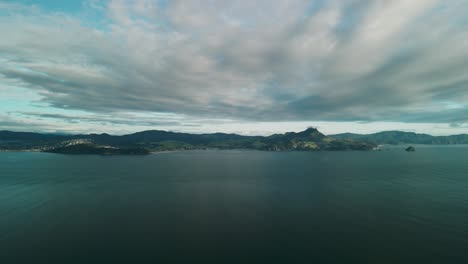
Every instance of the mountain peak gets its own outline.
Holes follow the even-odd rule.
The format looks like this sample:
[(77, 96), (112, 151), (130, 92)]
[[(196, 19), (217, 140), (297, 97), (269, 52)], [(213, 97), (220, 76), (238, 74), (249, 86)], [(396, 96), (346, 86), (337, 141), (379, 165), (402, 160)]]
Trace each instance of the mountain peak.
[(320, 133), (317, 128), (313, 127), (308, 127), (307, 129), (302, 132), (308, 132), (312, 133), (315, 132), (319, 132)]
[(325, 137), (325, 135), (321, 133), (318, 129), (313, 127), (310, 127), (305, 130), (301, 132), (296, 133), (297, 136), (306, 137), (310, 137), (316, 139), (320, 138), (320, 139)]

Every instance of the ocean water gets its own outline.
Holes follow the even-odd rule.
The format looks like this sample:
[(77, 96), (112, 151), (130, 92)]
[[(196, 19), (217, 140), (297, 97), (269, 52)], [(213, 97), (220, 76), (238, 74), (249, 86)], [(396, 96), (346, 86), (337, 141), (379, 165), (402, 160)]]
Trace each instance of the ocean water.
[(456, 147), (418, 147), (415, 153), (404, 152), (403, 147), (377, 152), (320, 152), (196, 151), (165, 153), (141, 157), (131, 156), (68, 156), (56, 154), (0, 152), (0, 263), (283, 263), (468, 263), (468, 147)]

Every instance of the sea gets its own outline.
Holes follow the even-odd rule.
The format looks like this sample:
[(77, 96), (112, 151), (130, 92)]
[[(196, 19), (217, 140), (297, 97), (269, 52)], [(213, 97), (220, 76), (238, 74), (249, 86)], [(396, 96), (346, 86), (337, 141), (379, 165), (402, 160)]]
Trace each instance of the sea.
[(468, 146), (416, 146), (416, 152), (406, 152), (403, 145), (378, 151), (269, 152), (242, 150), (201, 150), (158, 153), (146, 156), (115, 156), (69, 155), (27, 152), (0, 152), (0, 264), (28, 263), (101, 263), (326, 263), (468, 263)]

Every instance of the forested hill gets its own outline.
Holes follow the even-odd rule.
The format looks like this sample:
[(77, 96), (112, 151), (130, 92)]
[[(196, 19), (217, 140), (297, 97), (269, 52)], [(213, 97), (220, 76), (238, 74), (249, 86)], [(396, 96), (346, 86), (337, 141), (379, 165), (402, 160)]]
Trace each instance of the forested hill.
[(433, 136), (426, 134), (419, 134), (411, 132), (393, 131), (385, 131), (381, 132), (372, 134), (360, 134), (346, 133), (342, 134), (330, 135), (330, 137), (341, 139), (350, 139), (370, 142), (376, 144), (430, 144), (434, 145), (457, 144), (468, 144), (468, 135), (466, 134), (446, 136)]

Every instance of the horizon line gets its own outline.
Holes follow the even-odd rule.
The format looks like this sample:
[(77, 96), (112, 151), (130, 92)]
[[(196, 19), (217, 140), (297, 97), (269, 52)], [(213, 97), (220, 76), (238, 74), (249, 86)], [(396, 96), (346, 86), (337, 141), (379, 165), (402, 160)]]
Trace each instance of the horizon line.
[(308, 130), (309, 129), (314, 129), (326, 136), (331, 136), (347, 134), (359, 135), (363, 136), (372, 135), (388, 132), (394, 132), (407, 133), (419, 135), (427, 135), (433, 137), (446, 137), (466, 135), (468, 136), (468, 133), (445, 135), (434, 135), (427, 133), (419, 133), (411, 131), (395, 130), (383, 130), (378, 132), (370, 133), (359, 133), (347, 132), (332, 134), (325, 134), (320, 132), (319, 128), (311, 126), (303, 130), (297, 132), (293, 131), (273, 133), (268, 135), (245, 135), (237, 133), (215, 132), (188, 132), (168, 130), (151, 129), (147, 130), (143, 130), (131, 133), (121, 134), (113, 134), (105, 132), (101, 133), (92, 132), (90, 133), (78, 133), (46, 132), (22, 131), (9, 130), (1, 129), (0, 132), (23, 133), (29, 133), (45, 135), (69, 136), (92, 135), (106, 135), (119, 137), (122, 136), (126, 136), (144, 132), (162, 132), (183, 134), (202, 135), (222, 134), (229, 135), (236, 135), (244, 137), (266, 137), (274, 135), (283, 135), (289, 133), (300, 133)]

